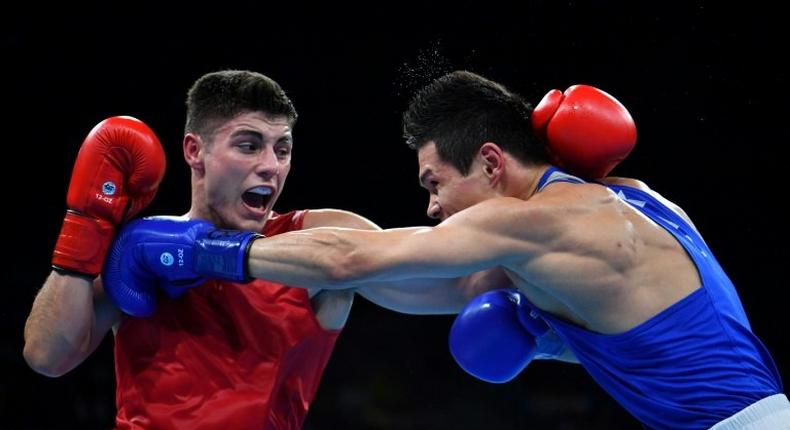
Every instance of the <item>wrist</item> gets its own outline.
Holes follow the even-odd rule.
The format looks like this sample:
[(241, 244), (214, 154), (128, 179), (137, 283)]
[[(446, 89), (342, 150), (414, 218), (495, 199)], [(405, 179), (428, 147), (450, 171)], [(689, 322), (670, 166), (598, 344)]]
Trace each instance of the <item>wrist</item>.
[(550, 329), (542, 335), (536, 338), (536, 350), (535, 359), (555, 359), (561, 356), (566, 347), (565, 344), (555, 331)]
[(534, 359), (555, 359), (563, 354), (566, 347), (564, 342), (542, 317), (537, 309), (536, 309), (518, 292), (519, 305), (522, 306), (518, 315), (519, 320), (523, 328), (531, 334), (535, 338), (536, 346)]

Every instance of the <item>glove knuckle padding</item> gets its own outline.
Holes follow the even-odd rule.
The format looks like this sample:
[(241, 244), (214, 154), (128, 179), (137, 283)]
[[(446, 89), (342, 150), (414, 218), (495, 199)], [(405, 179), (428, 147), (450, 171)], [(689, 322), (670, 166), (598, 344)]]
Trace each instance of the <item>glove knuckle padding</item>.
[(152, 130), (142, 122), (130, 117), (112, 117), (103, 121), (93, 128), (83, 144), (76, 160), (68, 194), (67, 201), (70, 207), (110, 221), (117, 226), (125, 219), (131, 218), (150, 203), (165, 173), (165, 154), (160, 142)]
[(116, 306), (124, 312), (132, 316), (143, 317), (151, 315), (156, 308), (156, 279), (151, 276), (145, 276), (145, 272), (135, 267), (135, 250), (134, 240), (135, 233), (134, 226), (139, 221), (133, 221), (117, 235), (109, 252), (102, 274), (102, 278), (105, 291)]
[(533, 129), (546, 140), (548, 149), (556, 164), (573, 174), (588, 178), (599, 178), (605, 176), (632, 151), (635, 145), (637, 136), (635, 124), (628, 110), (617, 100), (607, 93), (594, 87), (586, 85), (575, 85), (570, 87), (563, 93), (556, 90), (550, 91), (536, 107), (532, 115)]
[[(193, 228), (197, 225), (209, 223), (201, 221), (190, 221), (173, 217), (148, 217), (128, 223), (118, 234), (108, 255), (103, 274), (105, 289), (112, 300), (122, 311), (135, 316), (147, 316), (153, 313), (156, 306), (156, 289), (160, 286), (170, 297), (176, 297), (183, 293), (187, 287), (201, 283), (203, 279), (191, 272), (191, 244), (194, 240)], [(177, 284), (176, 288), (170, 290), (169, 285), (173, 282)]]
[(511, 289), (506, 290), (495, 290), (484, 293), (472, 299), (459, 314), (451, 328), (449, 340), (451, 352), (457, 363), (467, 372), (478, 378), (488, 382), (500, 383), (509, 381), (521, 372), (533, 358), (536, 346), (535, 338), (524, 330), (518, 313), (520, 312), (518, 300)]

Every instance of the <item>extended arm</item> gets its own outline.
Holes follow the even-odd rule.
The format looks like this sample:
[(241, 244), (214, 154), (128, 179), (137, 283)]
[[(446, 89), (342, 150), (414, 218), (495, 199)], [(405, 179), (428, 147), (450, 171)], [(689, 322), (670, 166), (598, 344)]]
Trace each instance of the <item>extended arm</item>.
[[(155, 278), (167, 294), (176, 297), (208, 276), (242, 282), (255, 278), (311, 289), (384, 288), (385, 284), (406, 291), (410, 286), (416, 289), (407, 303), (402, 293), (369, 295), (372, 300), (389, 300), (383, 306), (409, 313), (454, 313), (475, 292), (475, 288), (459, 288), (460, 295), (446, 296), (449, 287), (460, 285), (451, 280), (529, 257), (532, 252), (530, 242), (522, 240), (525, 221), (530, 222), (523, 210), (523, 200), (502, 198), (486, 202), (457, 214), (436, 227), (421, 227), (374, 231), (343, 228), (319, 228), (290, 232), (266, 238), (256, 237), (256, 233), (219, 230), (205, 221), (168, 217), (154, 217), (133, 222), (127, 225), (113, 244), (103, 275), (108, 294), (122, 310), (136, 316), (148, 316), (155, 308), (155, 291), (150, 279)], [(448, 283), (429, 282), (425, 279), (439, 279)], [(435, 290), (432, 294), (427, 291), (431, 284)], [(436, 302), (425, 299), (429, 293)]]
[[(425, 278), (369, 283), (355, 287), (355, 291), (375, 304), (397, 312), (416, 314), (454, 314), (461, 310), (468, 300), (482, 292), (497, 288), (504, 288), (512, 283), (501, 269), (492, 269), (475, 273), (459, 278)], [(368, 219), (351, 212), (330, 209), (328, 210), (314, 210), (307, 213), (304, 224), (305, 229), (332, 226), (363, 230), (382, 231), (379, 227)]]
[[(289, 233), (255, 240), (249, 252), (248, 268), (251, 276), (304, 287), (338, 288), (422, 278), (456, 278), (528, 258), (541, 250), (540, 242), (527, 240), (526, 226), (530, 223), (530, 210), (525, 211), (525, 201), (509, 198), (502, 198), (487, 201), (462, 211), (435, 227), (421, 227), (371, 231), (321, 228)], [(538, 215), (533, 222), (540, 222)]]

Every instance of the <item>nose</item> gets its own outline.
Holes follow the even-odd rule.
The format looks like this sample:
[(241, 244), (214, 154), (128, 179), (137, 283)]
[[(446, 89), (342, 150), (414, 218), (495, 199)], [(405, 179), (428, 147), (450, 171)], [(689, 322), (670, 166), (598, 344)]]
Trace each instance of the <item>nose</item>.
[(255, 170), (256, 174), (267, 180), (276, 175), (281, 167), (281, 165), (272, 147), (267, 145), (260, 153), (257, 162)]
[(432, 219), (439, 219), (441, 212), (441, 206), (438, 201), (437, 197), (435, 195), (431, 195), (429, 199), (429, 204), (427, 210), (427, 216)]

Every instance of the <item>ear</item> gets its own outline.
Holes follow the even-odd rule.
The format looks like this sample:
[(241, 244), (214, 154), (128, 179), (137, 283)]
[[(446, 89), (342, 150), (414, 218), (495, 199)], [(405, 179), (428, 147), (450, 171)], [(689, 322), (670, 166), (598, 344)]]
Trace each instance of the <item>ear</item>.
[(188, 133), (184, 136), (183, 143), (183, 151), (184, 157), (187, 163), (191, 168), (202, 172), (204, 169), (204, 165), (205, 145), (200, 136), (192, 133)]
[(504, 153), (499, 146), (492, 142), (485, 142), (480, 148), (478, 152), (479, 159), (483, 168), (483, 172), (492, 184), (496, 184), (501, 178), (504, 172), (505, 166), (505, 158)]

